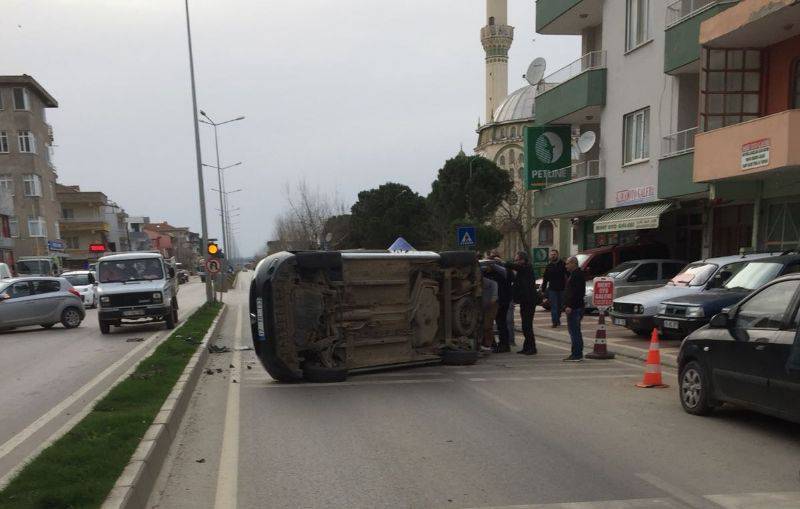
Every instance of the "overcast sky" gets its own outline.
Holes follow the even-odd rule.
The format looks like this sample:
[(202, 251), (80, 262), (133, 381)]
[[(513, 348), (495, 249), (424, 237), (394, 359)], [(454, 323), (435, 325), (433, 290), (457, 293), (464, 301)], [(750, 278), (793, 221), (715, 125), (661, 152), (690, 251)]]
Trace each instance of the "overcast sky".
[[(484, 110), (484, 59), (478, 31), (485, 21), (485, 0), (191, 0), (199, 106), (218, 121), (245, 115), (247, 119), (221, 128), (222, 165), (243, 161), (243, 165), (228, 171), (227, 189), (244, 189), (232, 197), (232, 206), (242, 207), (236, 236), (241, 252), (252, 255), (270, 237), (274, 217), (285, 207), (284, 184), (303, 177), (351, 205), (358, 192), (394, 180), (426, 195), (438, 169), (462, 144), (469, 153), (476, 143), (475, 127)], [(183, 0), (5, 0), (0, 30), (3, 51), (2, 74), (31, 74), (59, 101), (60, 107), (47, 113), (55, 132), (55, 161), (61, 183), (104, 192), (130, 213), (200, 230)], [(517, 28), (510, 58), (510, 91), (525, 84), (521, 77), (533, 57), (545, 56), (550, 72), (579, 56), (579, 38), (535, 35), (533, 1), (509, 0), (509, 23)], [(217, 196), (207, 189), (210, 237), (218, 235)], [(210, 128), (202, 125), (204, 162), (215, 162)], [(206, 173), (206, 188), (216, 187), (215, 171)]]

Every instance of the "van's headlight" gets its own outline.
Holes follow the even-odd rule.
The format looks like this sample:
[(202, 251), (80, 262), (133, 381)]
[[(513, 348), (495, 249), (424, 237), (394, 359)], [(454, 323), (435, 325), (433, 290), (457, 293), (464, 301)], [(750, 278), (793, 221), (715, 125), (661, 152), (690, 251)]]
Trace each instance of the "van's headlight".
[(100, 303), (105, 305), (110, 304), (110, 297), (106, 296), (101, 296), (100, 299)]
[(686, 310), (686, 314), (685, 316), (687, 317), (698, 318), (706, 316), (702, 307), (695, 306), (693, 307), (688, 307)]
[(666, 304), (659, 304), (657, 312), (657, 314), (663, 315), (666, 314), (666, 308), (667, 308)]
[(152, 297), (153, 301), (160, 302), (162, 301), (163, 297), (162, 298), (162, 293), (158, 292), (154, 292), (152, 295)]

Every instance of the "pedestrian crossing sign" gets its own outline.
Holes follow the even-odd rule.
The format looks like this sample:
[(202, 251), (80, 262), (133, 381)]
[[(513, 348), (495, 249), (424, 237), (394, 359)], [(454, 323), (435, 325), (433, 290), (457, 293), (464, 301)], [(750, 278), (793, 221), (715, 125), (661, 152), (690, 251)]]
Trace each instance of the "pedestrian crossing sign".
[(476, 246), (477, 239), (476, 234), (476, 228), (473, 226), (458, 226), (457, 229), (457, 243), (459, 247), (467, 248)]

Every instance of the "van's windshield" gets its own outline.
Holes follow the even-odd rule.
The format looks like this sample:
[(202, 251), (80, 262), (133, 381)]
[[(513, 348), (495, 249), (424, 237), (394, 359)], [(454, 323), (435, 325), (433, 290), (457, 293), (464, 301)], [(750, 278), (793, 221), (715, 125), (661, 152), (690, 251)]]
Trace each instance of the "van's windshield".
[(42, 274), (50, 274), (51, 270), (51, 263), (46, 260), (19, 260), (16, 264), (17, 273), (21, 275)]
[(126, 282), (148, 280), (154, 280), (163, 279), (164, 275), (163, 266), (160, 259), (156, 258), (146, 258), (144, 259), (134, 259), (107, 261), (101, 261), (98, 265), (98, 277), (100, 283)]

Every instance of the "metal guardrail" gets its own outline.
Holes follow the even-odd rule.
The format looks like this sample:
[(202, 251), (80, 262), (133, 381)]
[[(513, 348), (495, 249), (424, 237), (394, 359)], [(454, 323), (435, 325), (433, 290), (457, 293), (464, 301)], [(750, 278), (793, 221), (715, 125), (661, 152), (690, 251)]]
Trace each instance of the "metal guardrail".
[(559, 173), (563, 170), (569, 168), (571, 176), (569, 180), (550, 183), (546, 178), (545, 183), (545, 187), (549, 187), (552, 185), (560, 184), (589, 177), (604, 177), (604, 170), (599, 160), (591, 160), (589, 161), (583, 161), (574, 163), (569, 166), (555, 171), (554, 173)]
[(668, 28), (694, 15), (700, 11), (712, 5), (721, 3), (721, 0), (678, 0), (667, 6), (665, 27)]
[(545, 77), (537, 87), (536, 95), (539, 95), (589, 70), (606, 68), (606, 51), (601, 50), (587, 53), (576, 60)]
[(662, 146), (661, 157), (669, 157), (693, 151), (695, 146), (695, 136), (698, 131), (698, 127), (695, 127), (667, 135), (662, 138)]

